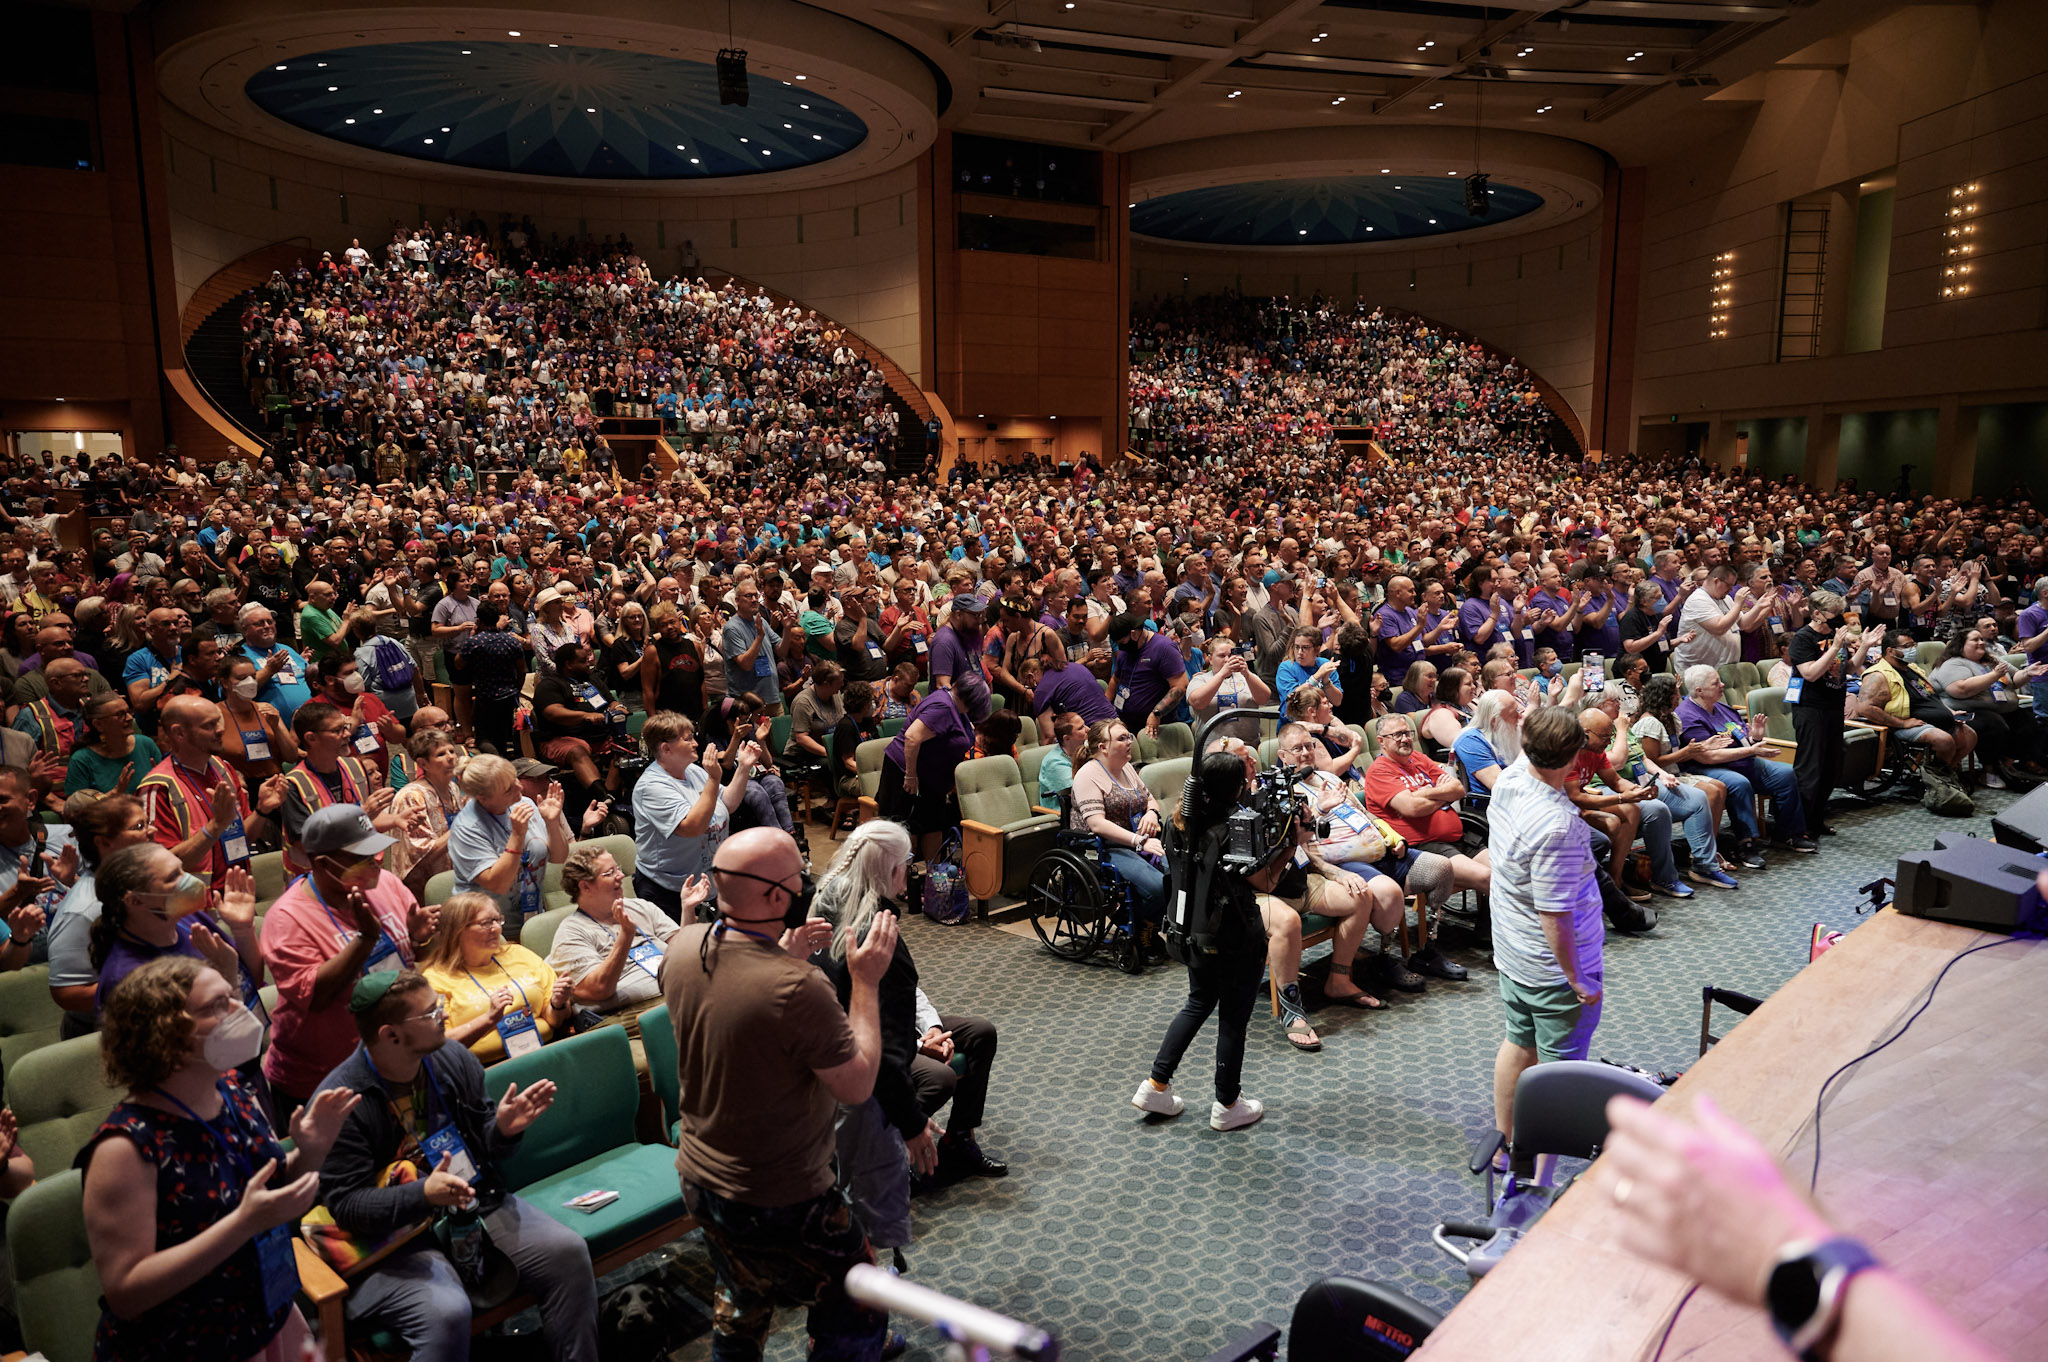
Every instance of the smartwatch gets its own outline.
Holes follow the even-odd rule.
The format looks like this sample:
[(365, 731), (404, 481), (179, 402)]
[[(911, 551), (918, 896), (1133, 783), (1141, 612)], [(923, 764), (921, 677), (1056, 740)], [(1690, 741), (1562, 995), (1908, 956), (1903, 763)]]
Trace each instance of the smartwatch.
[(1880, 1265), (1878, 1259), (1861, 1243), (1845, 1236), (1821, 1241), (1797, 1240), (1780, 1251), (1765, 1284), (1765, 1301), (1775, 1331), (1788, 1349), (1807, 1362), (1821, 1362), (1821, 1345), (1830, 1339), (1838, 1322), (1843, 1294), (1850, 1280), (1860, 1272)]

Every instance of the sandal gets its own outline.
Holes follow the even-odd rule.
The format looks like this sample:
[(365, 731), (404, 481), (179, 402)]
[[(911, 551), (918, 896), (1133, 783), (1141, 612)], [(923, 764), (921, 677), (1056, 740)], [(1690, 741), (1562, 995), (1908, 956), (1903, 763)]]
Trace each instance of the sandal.
[[(1324, 999), (1331, 1004), (1357, 1010), (1372, 1011), (1388, 1010), (1388, 1003), (1362, 989), (1350, 994), (1332, 994), (1327, 983), (1324, 988)], [(1328, 969), (1333, 979), (1338, 976), (1351, 977), (1352, 971), (1350, 965), (1338, 965), (1333, 962)]]
[(1284, 1034), (1290, 1045), (1297, 1050), (1306, 1053), (1319, 1052), (1324, 1046), (1305, 1014), (1298, 981), (1280, 990), (1278, 995)]

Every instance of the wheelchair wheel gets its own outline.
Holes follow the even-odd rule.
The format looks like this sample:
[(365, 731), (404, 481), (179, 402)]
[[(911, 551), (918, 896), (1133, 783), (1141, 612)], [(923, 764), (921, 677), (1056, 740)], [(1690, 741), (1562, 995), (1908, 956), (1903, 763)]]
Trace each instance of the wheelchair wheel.
[(1078, 961), (1088, 959), (1101, 945), (1108, 925), (1107, 906), (1095, 865), (1079, 854), (1064, 848), (1055, 848), (1045, 853), (1034, 867), (1025, 888), (1024, 899), (1032, 926), (1044, 946), (1058, 957)]

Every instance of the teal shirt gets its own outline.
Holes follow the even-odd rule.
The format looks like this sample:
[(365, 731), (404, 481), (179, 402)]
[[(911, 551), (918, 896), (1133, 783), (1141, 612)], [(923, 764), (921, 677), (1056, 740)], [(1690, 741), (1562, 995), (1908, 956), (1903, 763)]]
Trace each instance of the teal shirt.
[(125, 765), (133, 767), (126, 784), (120, 792), (134, 794), (145, 776), (162, 761), (162, 753), (153, 740), (143, 734), (135, 734), (135, 747), (129, 757), (116, 759), (105, 757), (88, 747), (77, 748), (70, 759), (64, 787), (67, 797), (82, 789), (98, 790), (104, 793), (115, 793), (113, 786)]

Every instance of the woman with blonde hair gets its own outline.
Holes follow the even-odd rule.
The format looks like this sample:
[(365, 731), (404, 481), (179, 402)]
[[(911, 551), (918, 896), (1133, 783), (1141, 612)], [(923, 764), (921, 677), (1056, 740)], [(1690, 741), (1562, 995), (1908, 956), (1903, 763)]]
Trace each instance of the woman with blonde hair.
[(443, 905), (436, 934), (417, 964), (447, 1007), (447, 1039), (467, 1046), (485, 1065), (535, 1049), (565, 1029), (571, 1013), (572, 981), (530, 950), (504, 938), (505, 913), (491, 896), (478, 893), (457, 893)]

